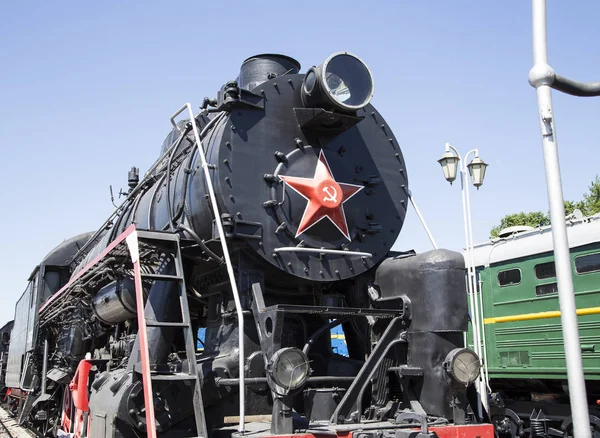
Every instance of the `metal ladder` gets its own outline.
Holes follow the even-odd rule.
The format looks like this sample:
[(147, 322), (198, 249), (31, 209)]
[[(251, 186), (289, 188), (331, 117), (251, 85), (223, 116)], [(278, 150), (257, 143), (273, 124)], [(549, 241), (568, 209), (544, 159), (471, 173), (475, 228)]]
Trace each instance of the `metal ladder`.
[[(147, 435), (150, 438), (157, 438), (154, 402), (153, 381), (189, 381), (193, 388), (193, 405), (197, 434), (200, 438), (208, 438), (206, 423), (204, 413), (200, 378), (198, 374), (196, 360), (196, 339), (191, 322), (182, 264), (179, 235), (171, 233), (136, 230), (126, 237), (126, 242), (133, 262), (137, 307), (138, 331), (141, 359)], [(187, 372), (168, 374), (161, 374), (151, 371), (148, 347), (147, 327), (179, 327), (183, 330), (186, 352)], [(176, 282), (181, 310), (182, 322), (171, 322), (151, 321), (146, 318), (142, 284), (142, 280), (167, 281)], [(175, 268), (175, 275), (166, 275), (142, 273), (143, 260), (140, 260), (140, 250), (158, 250), (172, 255)]]

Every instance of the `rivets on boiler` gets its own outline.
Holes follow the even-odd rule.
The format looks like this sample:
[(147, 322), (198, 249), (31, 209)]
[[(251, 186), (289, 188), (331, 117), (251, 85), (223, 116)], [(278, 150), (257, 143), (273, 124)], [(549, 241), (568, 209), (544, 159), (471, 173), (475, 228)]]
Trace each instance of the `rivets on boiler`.
[(275, 158), (280, 162), (286, 162), (288, 161), (286, 156), (283, 152), (277, 151), (274, 154)]

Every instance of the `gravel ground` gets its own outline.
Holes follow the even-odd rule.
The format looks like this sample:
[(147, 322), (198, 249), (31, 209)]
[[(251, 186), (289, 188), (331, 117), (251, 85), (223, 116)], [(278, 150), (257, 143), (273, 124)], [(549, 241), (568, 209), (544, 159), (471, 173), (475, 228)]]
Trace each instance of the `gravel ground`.
[(24, 428), (18, 426), (16, 422), (4, 409), (0, 408), (0, 438), (29, 438), (36, 436)]

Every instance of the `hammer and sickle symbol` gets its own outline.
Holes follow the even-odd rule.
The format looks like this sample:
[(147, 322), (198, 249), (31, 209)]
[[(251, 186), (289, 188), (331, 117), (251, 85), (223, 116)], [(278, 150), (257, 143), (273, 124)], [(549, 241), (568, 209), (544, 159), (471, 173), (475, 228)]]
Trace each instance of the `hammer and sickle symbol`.
[[(327, 186), (322, 189), (322, 190), (328, 195), (323, 198), (323, 201), (332, 201), (337, 204), (337, 191), (335, 187), (331, 186)], [(330, 190), (334, 191), (333, 192), (332, 194)]]

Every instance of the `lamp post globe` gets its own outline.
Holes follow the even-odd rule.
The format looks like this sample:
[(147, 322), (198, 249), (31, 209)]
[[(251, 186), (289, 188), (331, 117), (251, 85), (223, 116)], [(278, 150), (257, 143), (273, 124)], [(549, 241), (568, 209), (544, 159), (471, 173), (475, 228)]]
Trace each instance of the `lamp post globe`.
[(459, 158), (455, 155), (450, 152), (451, 151), (446, 151), (442, 157), (438, 161), (442, 168), (444, 175), (445, 179), (452, 184), (452, 182), (456, 179), (458, 167)]
[(478, 189), (483, 183), (487, 166), (489, 165), (486, 163), (477, 156), (467, 165), (467, 166), (474, 186)]

